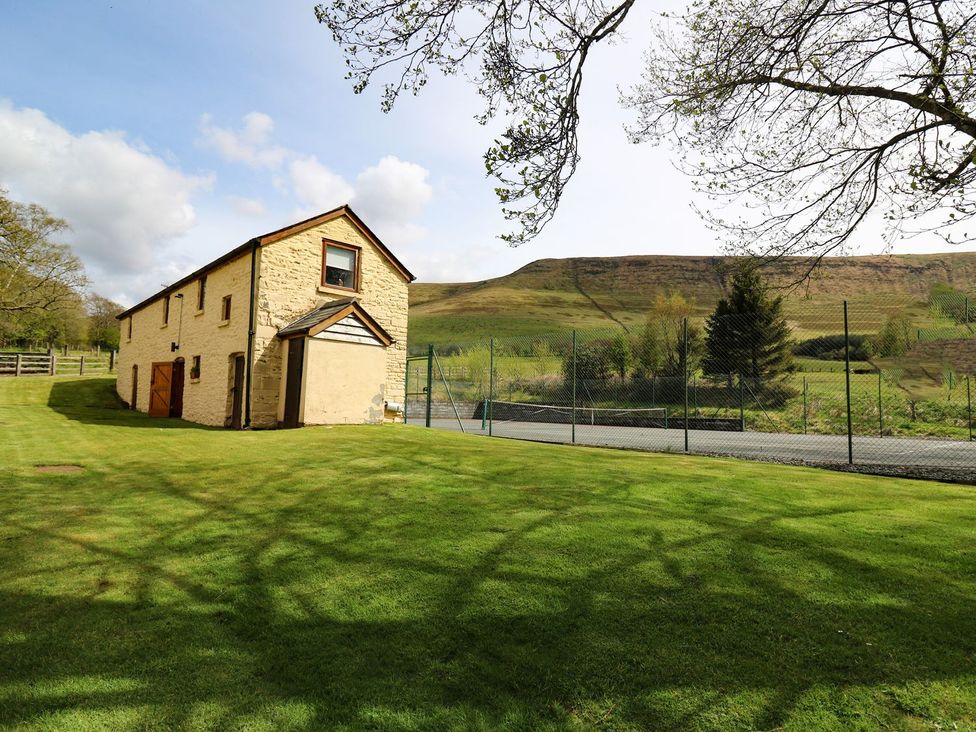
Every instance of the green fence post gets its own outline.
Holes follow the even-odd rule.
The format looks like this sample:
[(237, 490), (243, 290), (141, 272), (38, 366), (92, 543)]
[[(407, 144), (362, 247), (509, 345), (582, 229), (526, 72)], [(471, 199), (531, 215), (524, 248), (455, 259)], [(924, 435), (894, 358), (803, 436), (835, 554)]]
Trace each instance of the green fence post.
[(482, 409), (482, 417), (481, 430), (484, 431), (487, 425), (488, 399), (487, 398), (483, 400)]
[(844, 320), (844, 337), (845, 371), (846, 397), (847, 417), (848, 455), (848, 463), (853, 465), (853, 439), (851, 405), (850, 366), (849, 331), (848, 312), (848, 302), (845, 300), (843, 304)]
[(689, 410), (688, 377), (689, 368), (688, 367), (688, 320), (684, 317), (683, 324), (683, 365), (684, 387), (684, 446), (685, 452), (689, 452), (689, 439), (688, 428)]
[(967, 374), (967, 413), (968, 419), (969, 439), (971, 443), (973, 439), (973, 430), (972, 407), (971, 393), (970, 376)]
[(740, 422), (740, 427), (741, 431), (745, 432), (744, 400), (744, 382), (741, 373), (739, 375), (739, 400)]
[(428, 348), (427, 365), (426, 405), (425, 416), (425, 427), (431, 428), (432, 404), (433, 363), (433, 353), (434, 349), (433, 344), (429, 344)]
[(488, 411), (489, 415), (488, 420), (488, 433), (491, 437), (493, 433), (493, 413), (494, 385), (494, 339), (490, 338), (490, 357), (489, 380)]
[(803, 434), (806, 435), (808, 428), (808, 407), (807, 384), (807, 378), (805, 375), (803, 378)]
[(882, 372), (880, 368), (878, 371), (878, 399), (879, 421), (879, 437), (883, 437), (883, 415), (882, 392)]
[(577, 400), (577, 333), (575, 329), (572, 334), (572, 385), (571, 440), (574, 445), (576, 441), (576, 422)]

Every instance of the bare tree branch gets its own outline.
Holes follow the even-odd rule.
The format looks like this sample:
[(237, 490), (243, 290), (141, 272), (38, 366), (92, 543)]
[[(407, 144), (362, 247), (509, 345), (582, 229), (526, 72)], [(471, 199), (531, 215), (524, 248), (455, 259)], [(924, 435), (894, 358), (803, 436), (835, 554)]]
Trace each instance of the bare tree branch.
[(827, 253), (843, 250), (855, 232), (875, 213), (883, 217), (887, 238), (933, 230), (952, 244), (974, 238), (959, 227), (976, 214), (972, 192), (976, 177), (976, 73), (976, 14), (968, 3), (936, 0), (733, 0), (719, 4), (698, 1), (669, 28), (661, 26), (648, 58), (644, 81), (624, 100), (639, 112), (639, 121), (630, 131), (634, 141), (671, 141), (680, 154), (679, 165), (712, 201), (704, 217), (726, 237), (730, 250), (771, 258), (793, 255), (809, 256), (814, 264)]
[[(685, 15), (661, 25), (648, 56), (644, 81), (624, 99), (639, 115), (629, 134), (636, 141), (671, 141), (679, 155), (678, 165), (712, 201), (703, 215), (733, 250), (769, 258), (791, 255), (808, 256), (814, 264), (828, 252), (843, 251), (853, 234), (873, 216), (883, 217), (886, 239), (931, 230), (953, 243), (974, 238), (959, 228), (976, 216), (973, 186), (976, 182), (976, 7), (957, 0), (695, 0)], [(553, 216), (579, 160), (577, 133), (584, 64), (595, 46), (612, 38), (627, 18), (635, 0), (614, 3), (597, 0), (419, 0), (407, 3), (378, 0), (337, 0), (317, 6), (316, 14), (343, 47), (356, 92), (363, 92), (375, 74), (397, 70), (385, 88), (382, 105), (388, 111), (402, 92), (416, 93), (426, 85), (430, 68), (467, 75), (485, 99), (484, 123), (503, 114), (511, 123), (485, 155), (486, 172), (500, 180), (496, 191), (515, 230), (503, 238), (516, 245), (537, 235)]]

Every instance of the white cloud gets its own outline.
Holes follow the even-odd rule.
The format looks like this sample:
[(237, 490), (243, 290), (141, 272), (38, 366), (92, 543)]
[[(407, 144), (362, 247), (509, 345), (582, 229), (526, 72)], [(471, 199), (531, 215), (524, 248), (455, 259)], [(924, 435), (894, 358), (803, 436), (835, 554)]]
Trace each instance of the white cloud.
[(293, 192), (303, 206), (303, 215), (310, 215), (330, 209), (348, 202), (354, 195), (353, 189), (347, 181), (321, 163), (315, 155), (293, 160), (289, 166), (289, 175)]
[(375, 165), (365, 169), (356, 177), (355, 192), (350, 201), (360, 215), (388, 237), (395, 238), (402, 242), (414, 240), (423, 235), (423, 230), (414, 222), (422, 216), (425, 207), (432, 197), (432, 188), (428, 182), (429, 172), (420, 165), (403, 161), (393, 156), (386, 156)]
[(101, 272), (105, 277), (142, 273), (151, 268), (160, 245), (187, 233), (195, 224), (196, 218), (191, 199), (194, 193), (211, 185), (212, 178), (187, 175), (163, 161), (143, 145), (129, 141), (121, 131), (92, 131), (76, 135), (52, 121), (40, 110), (14, 107), (8, 100), (0, 100), (0, 182), (17, 199), (39, 203), (69, 222), (73, 230), (66, 239), (87, 264), (95, 266), (96, 286)]
[[(391, 244), (402, 245), (421, 240), (428, 232), (418, 223), (433, 195), (428, 170), (420, 165), (388, 155), (357, 173), (353, 182), (332, 169), (313, 154), (301, 153), (276, 144), (271, 140), (275, 122), (269, 115), (252, 111), (242, 119), (242, 128), (235, 130), (215, 126), (208, 114), (201, 118), (202, 145), (217, 151), (224, 160), (243, 164), (255, 168), (269, 168), (272, 172), (270, 182), (274, 189), (295, 199), (297, 206), (291, 215), (293, 219), (306, 218), (349, 202), (378, 234)], [(233, 201), (236, 210), (248, 215), (263, 212), (260, 202), (238, 198)]]
[(289, 180), (294, 194), (302, 205), (294, 214), (298, 218), (307, 217), (349, 202), (354, 208), (382, 238), (395, 245), (403, 245), (421, 239), (427, 232), (418, 222), (432, 196), (432, 189), (427, 180), (429, 172), (420, 165), (400, 160), (393, 156), (385, 156), (376, 165), (368, 167), (358, 174), (353, 184), (321, 163), (314, 155), (294, 160), (289, 164)]
[(293, 214), (298, 218), (308, 217), (346, 203), (351, 204), (354, 208), (382, 238), (395, 245), (407, 244), (423, 237), (427, 231), (417, 223), (432, 195), (432, 189), (428, 182), (429, 172), (418, 164), (403, 161), (393, 156), (386, 156), (376, 164), (361, 171), (352, 184), (322, 163), (314, 155), (293, 160), (289, 165), (289, 181), (293, 193), (302, 206)]
[(257, 199), (233, 195), (227, 197), (228, 202), (230, 203), (234, 211), (243, 215), (253, 217), (262, 217), (267, 215), (268, 211), (267, 207), (261, 200)]
[(269, 115), (258, 112), (250, 112), (244, 116), (242, 129), (234, 130), (214, 125), (209, 114), (202, 115), (200, 123), (201, 136), (198, 141), (201, 146), (215, 150), (226, 162), (239, 162), (255, 168), (275, 168), (281, 165), (289, 154), (287, 150), (281, 146), (270, 144), (269, 140), (274, 126), (273, 120)]

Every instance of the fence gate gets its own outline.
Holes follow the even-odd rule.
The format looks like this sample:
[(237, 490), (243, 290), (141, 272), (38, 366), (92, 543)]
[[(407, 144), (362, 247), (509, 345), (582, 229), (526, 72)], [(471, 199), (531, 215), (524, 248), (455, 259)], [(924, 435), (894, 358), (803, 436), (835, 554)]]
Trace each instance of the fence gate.
[[(415, 414), (418, 420), (422, 414), (425, 427), (431, 427), (435, 400), (434, 391), (442, 391), (449, 406), (449, 412), (439, 416), (444, 417), (450, 415), (455, 420), (461, 432), (465, 432), (464, 424), (451, 390), (447, 376), (433, 347), (429, 345), (427, 356), (408, 357), (405, 383), (404, 422), (409, 424), (410, 414)], [(437, 398), (438, 402), (444, 401)], [(435, 381), (435, 369), (437, 376)]]

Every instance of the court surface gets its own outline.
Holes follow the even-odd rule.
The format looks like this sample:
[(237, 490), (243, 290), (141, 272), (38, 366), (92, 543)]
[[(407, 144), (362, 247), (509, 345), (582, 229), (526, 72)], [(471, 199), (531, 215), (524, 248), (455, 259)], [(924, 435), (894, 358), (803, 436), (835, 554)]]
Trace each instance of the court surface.
[[(848, 460), (848, 443), (846, 435), (808, 435), (781, 433), (690, 430), (688, 436), (690, 453), (722, 454), (755, 459), (847, 464)], [(911, 465), (929, 467), (976, 468), (976, 442), (919, 438), (855, 436), (853, 442), (854, 463), (893, 466)], [(685, 452), (685, 432), (681, 429), (576, 425), (575, 442), (579, 444), (664, 452)], [(572, 425), (537, 422), (508, 422), (494, 421), (491, 431), (493, 436), (545, 442), (572, 443)], [(434, 428), (461, 431), (472, 434), (487, 435), (488, 429), (481, 430), (482, 420), (436, 418), (431, 421)], [(408, 424), (424, 426), (424, 419), (409, 416)]]

